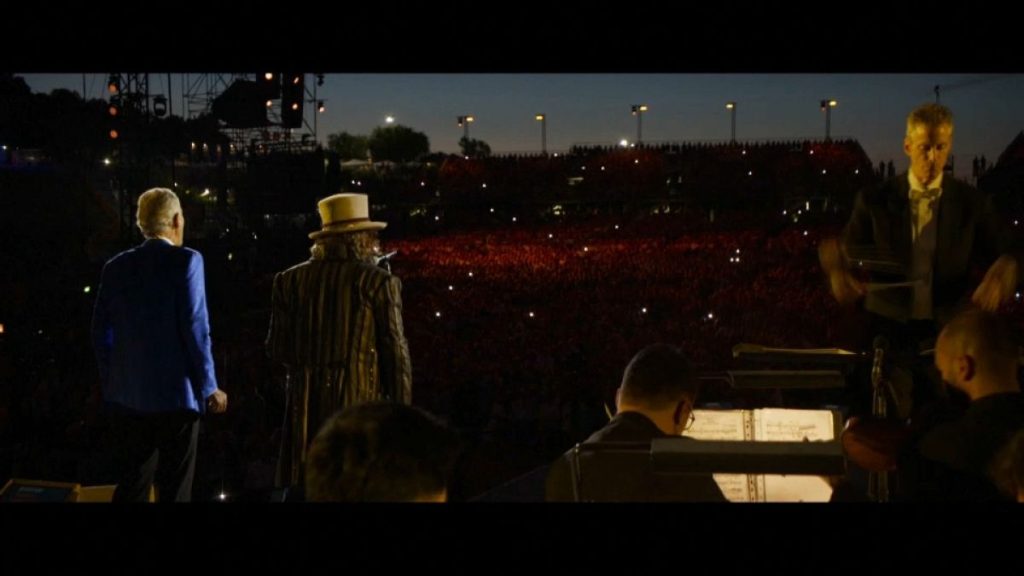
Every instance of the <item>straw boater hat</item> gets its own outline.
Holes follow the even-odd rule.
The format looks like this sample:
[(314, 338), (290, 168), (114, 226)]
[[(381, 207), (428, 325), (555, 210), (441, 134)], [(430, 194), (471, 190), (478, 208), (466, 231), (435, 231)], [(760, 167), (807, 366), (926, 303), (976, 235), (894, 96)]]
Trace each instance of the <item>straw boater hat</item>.
[(314, 240), (327, 236), (337, 235), (366, 230), (379, 230), (385, 228), (387, 224), (383, 222), (369, 221), (368, 198), (365, 194), (341, 193), (330, 196), (319, 201), (318, 206), (322, 224), (321, 230), (309, 234), (310, 238)]

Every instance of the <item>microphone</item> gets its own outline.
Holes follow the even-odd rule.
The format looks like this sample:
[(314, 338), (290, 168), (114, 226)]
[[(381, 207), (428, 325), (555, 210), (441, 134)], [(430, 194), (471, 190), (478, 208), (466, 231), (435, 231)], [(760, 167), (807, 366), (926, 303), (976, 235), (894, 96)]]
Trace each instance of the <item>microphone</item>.
[(882, 373), (884, 358), (889, 346), (889, 341), (885, 336), (879, 335), (873, 339), (874, 359), (871, 377), (873, 384), (880, 382)]
[(377, 256), (376, 259), (375, 264), (383, 268), (389, 272), (391, 271), (390, 266), (390, 258), (396, 255), (399, 252), (396, 250), (385, 254), (381, 256)]

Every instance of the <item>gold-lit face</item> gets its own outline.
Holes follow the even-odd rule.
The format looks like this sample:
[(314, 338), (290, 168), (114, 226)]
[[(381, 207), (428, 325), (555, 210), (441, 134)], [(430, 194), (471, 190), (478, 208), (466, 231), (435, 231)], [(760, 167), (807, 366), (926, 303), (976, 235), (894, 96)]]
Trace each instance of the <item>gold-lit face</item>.
[(910, 170), (922, 185), (927, 185), (937, 178), (945, 165), (951, 149), (952, 143), (953, 127), (949, 124), (943, 124), (939, 126), (928, 126), (917, 124), (905, 138), (904, 151), (910, 159)]

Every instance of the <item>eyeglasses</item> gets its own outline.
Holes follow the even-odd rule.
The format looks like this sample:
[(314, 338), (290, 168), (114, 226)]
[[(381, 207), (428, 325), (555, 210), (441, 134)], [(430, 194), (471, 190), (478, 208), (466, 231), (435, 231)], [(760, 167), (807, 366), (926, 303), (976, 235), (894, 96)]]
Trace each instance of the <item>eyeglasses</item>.
[(691, 428), (696, 418), (692, 408), (688, 415), (687, 422), (681, 430), (685, 432)]

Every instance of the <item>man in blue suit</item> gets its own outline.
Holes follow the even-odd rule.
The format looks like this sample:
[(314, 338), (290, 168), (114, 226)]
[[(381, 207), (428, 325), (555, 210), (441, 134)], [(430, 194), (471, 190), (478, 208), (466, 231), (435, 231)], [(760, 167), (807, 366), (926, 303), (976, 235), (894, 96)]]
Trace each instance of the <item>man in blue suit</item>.
[(92, 341), (98, 361), (104, 400), (111, 410), (120, 480), (113, 501), (146, 501), (151, 486), (155, 481), (161, 501), (189, 501), (191, 497), (200, 415), (207, 410), (218, 414), (227, 410), (227, 395), (216, 386), (205, 294), (203, 257), (196, 251), (182, 247), (185, 222), (178, 197), (168, 188), (152, 188), (139, 197), (137, 224), (147, 240), (141, 245), (118, 254), (104, 265), (92, 322)]

